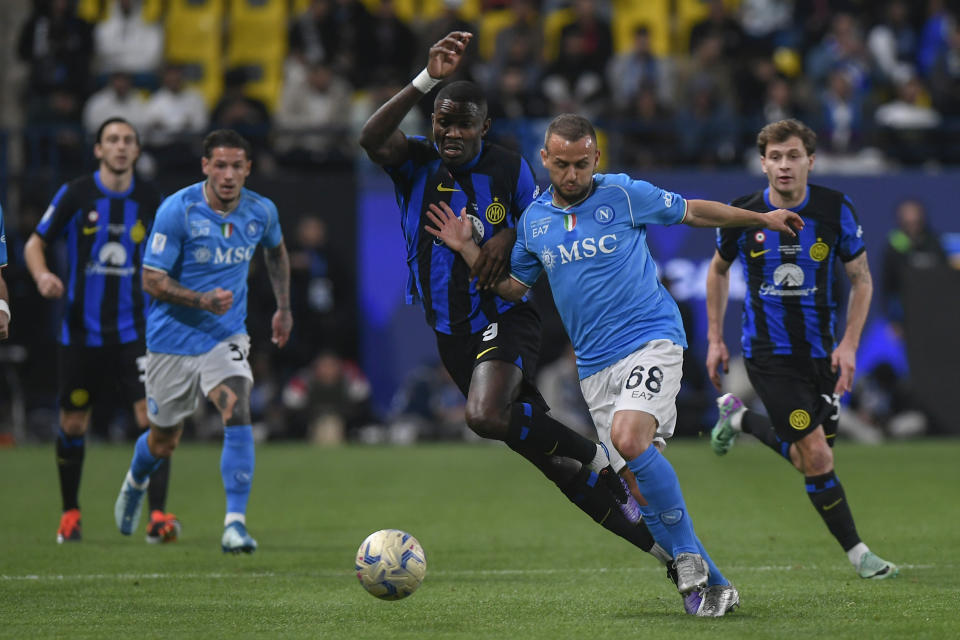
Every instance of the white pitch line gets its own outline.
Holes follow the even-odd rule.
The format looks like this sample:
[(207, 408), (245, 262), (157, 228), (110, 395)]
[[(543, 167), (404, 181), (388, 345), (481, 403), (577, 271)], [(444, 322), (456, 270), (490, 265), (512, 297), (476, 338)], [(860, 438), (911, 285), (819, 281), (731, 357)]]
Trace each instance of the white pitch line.
[[(225, 573), (221, 572), (197, 573), (142, 573), (51, 575), (28, 574), (24, 575), (0, 575), (0, 582), (25, 581), (86, 581), (109, 580), (166, 580), (170, 579), (191, 580), (222, 579), (256, 579), (298, 576), (342, 577), (353, 573), (346, 570), (341, 571)], [(662, 572), (662, 567), (617, 567), (613, 568), (551, 569), (455, 570), (439, 570), (429, 571), (429, 575), (455, 577), (459, 576), (540, 575), (636, 572)], [(738, 572), (805, 571), (820, 571), (821, 567), (814, 565), (768, 565), (766, 566), (732, 566), (726, 570), (733, 575)], [(955, 569), (955, 564), (901, 564), (899, 568), (908, 570)]]

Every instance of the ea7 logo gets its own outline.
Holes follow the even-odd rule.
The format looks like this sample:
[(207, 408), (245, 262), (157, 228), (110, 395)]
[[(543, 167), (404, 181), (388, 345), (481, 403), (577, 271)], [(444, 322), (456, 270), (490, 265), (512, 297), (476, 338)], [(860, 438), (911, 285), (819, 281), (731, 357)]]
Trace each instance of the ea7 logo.
[(214, 264), (236, 264), (251, 260), (253, 256), (255, 249), (254, 245), (243, 247), (235, 247), (224, 250), (218, 247), (215, 252), (214, 260)]
[(539, 236), (547, 233), (549, 227), (548, 223), (543, 225), (537, 226), (533, 228), (532, 235), (535, 238)]
[(612, 253), (617, 247), (615, 234), (602, 235), (598, 240), (592, 237), (585, 238), (581, 240), (574, 241), (569, 249), (563, 245), (557, 245), (560, 252), (561, 260), (561, 264), (566, 264), (571, 262), (594, 257), (598, 251), (605, 254)]

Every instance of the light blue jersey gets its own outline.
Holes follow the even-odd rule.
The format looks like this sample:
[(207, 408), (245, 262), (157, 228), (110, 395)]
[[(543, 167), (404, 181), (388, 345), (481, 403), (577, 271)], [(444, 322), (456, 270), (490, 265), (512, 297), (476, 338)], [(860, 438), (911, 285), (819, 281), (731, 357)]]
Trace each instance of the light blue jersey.
[(651, 340), (667, 339), (683, 347), (687, 346), (679, 310), (675, 302), (657, 278), (656, 267), (646, 242), (646, 224), (670, 225), (682, 221), (686, 212), (686, 201), (680, 196), (622, 174), (596, 174), (592, 194), (582, 202), (564, 210), (552, 203), (553, 189), (548, 189), (522, 214), (512, 255), (512, 277), (530, 287), (546, 269), (556, 305), (575, 350), (581, 380), (617, 362)]
[(185, 355), (196, 355), (208, 352), (217, 344), (234, 335), (246, 334), (247, 286), (249, 264), (258, 243), (267, 248), (277, 247), (282, 241), (277, 209), (272, 201), (249, 190), (242, 189), (238, 206), (224, 217), (206, 204), (202, 182), (182, 189), (164, 200), (157, 212), (143, 263), (144, 267), (163, 271), (186, 288), (203, 293), (219, 287), (233, 291), (233, 305), (224, 315), (153, 299), (147, 315), (147, 348), (152, 352)]
[(0, 267), (6, 266), (8, 261), (7, 249), (2, 207), (0, 207)]

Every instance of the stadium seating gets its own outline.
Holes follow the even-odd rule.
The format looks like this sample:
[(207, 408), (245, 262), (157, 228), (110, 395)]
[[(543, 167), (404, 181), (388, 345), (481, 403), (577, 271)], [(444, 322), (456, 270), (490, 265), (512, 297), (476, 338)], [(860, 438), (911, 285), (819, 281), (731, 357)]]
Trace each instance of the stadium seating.
[(243, 68), (249, 78), (244, 92), (251, 97), (261, 100), (272, 110), (277, 106), (282, 89), (283, 71), (283, 62), (287, 52), (288, 0), (229, 0), (229, 13), (226, 60), (227, 68)]
[[(675, 0), (675, 30), (673, 44), (673, 52), (680, 54), (686, 54), (689, 50), (689, 38), (693, 26), (707, 17), (709, 10), (704, 0)], [(736, 9), (740, 5), (740, 0), (723, 0), (728, 10)]]
[(639, 2), (628, 0), (616, 0), (613, 5), (611, 28), (615, 53), (629, 52), (633, 45), (635, 30), (641, 26), (646, 27), (649, 33), (651, 50), (656, 56), (664, 56), (670, 54), (670, 30), (671, 26), (670, 13), (671, 0), (646, 0)]
[[(110, 12), (114, 5), (114, 0), (78, 0), (76, 10), (77, 16), (91, 23), (102, 21), (109, 17)], [(149, 22), (154, 22), (160, 19), (162, 15), (164, 6), (164, 0), (141, 0), (143, 19)]]
[(196, 87), (204, 96), (208, 106), (212, 107), (220, 96), (223, 85), (223, 63), (222, 59), (224, 0), (168, 0), (165, 21), (166, 44), (165, 57), (168, 62), (183, 65), (189, 84)]

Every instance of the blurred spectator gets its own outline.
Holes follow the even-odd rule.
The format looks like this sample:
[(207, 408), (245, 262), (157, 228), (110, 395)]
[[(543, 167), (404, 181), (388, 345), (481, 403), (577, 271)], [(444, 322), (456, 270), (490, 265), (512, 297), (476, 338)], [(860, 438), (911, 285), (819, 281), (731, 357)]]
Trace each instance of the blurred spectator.
[[(34, 0), (34, 9), (21, 30), (18, 45), (19, 58), (30, 66), (28, 115), (35, 107), (47, 110), (62, 111), (62, 106), (48, 104), (52, 101), (61, 101), (68, 97), (79, 104), (86, 95), (89, 86), (90, 62), (94, 50), (90, 24), (74, 16), (71, 2), (67, 0)], [(54, 98), (53, 94), (61, 94), (65, 98)]]
[[(144, 110), (142, 129), (145, 145), (155, 157), (158, 153), (170, 156), (178, 154), (187, 156), (192, 166), (195, 162), (193, 153), (188, 153), (189, 145), (183, 144), (188, 136), (194, 136), (206, 130), (209, 118), (203, 95), (197, 90), (185, 86), (183, 67), (169, 63), (163, 70), (161, 88), (148, 99)], [(176, 157), (169, 158), (176, 163)], [(169, 163), (161, 162), (162, 167)]]
[[(858, 418), (896, 438), (905, 438), (923, 435), (928, 429), (929, 421), (926, 415), (920, 409), (911, 391), (909, 379), (900, 374), (887, 362), (882, 362), (863, 375), (858, 374), (850, 400), (850, 406)], [(841, 414), (841, 422), (846, 417), (848, 421), (841, 425), (845, 430), (852, 416), (845, 416)]]
[(533, 40), (521, 38), (501, 42), (503, 49), (496, 51), (492, 61), (488, 64), (477, 66), (476, 73), (478, 79), (487, 91), (496, 91), (501, 81), (500, 77), (507, 68), (522, 68), (524, 72), (524, 90), (536, 94), (539, 90), (539, 86), (543, 69), (540, 52)]
[(714, 36), (719, 37), (722, 43), (722, 54), (725, 59), (734, 61), (743, 53), (745, 34), (740, 24), (734, 17), (732, 11), (728, 10), (724, 0), (705, 0), (708, 7), (708, 14), (704, 19), (693, 26), (690, 33), (689, 50), (692, 53), (706, 36)]
[(343, 270), (330, 250), (326, 223), (316, 213), (305, 213), (300, 215), (290, 249), (291, 277), (291, 304), (295, 325), (302, 328), (291, 336), (293, 349), (289, 355), (295, 367), (303, 366), (323, 349), (331, 349), (340, 344), (344, 329), (343, 323), (350, 320), (344, 316), (346, 309), (340, 308), (349, 283), (344, 282), (341, 274)]
[(361, 370), (353, 364), (343, 360), (333, 352), (327, 351), (317, 356), (310, 366), (291, 378), (283, 390), (283, 403), (288, 412), (288, 436), (306, 438), (315, 444), (332, 445), (341, 443), (359, 429), (376, 421), (370, 402), (371, 390), (369, 382)]
[(548, 107), (545, 97), (539, 92), (539, 88), (535, 84), (531, 86), (530, 68), (515, 64), (506, 67), (497, 74), (498, 83), (490, 92), (490, 97), (488, 101), (488, 116), (493, 119), (543, 118), (548, 114)]
[(561, 41), (565, 40), (566, 36), (574, 34), (578, 37), (578, 57), (588, 69), (605, 70), (613, 55), (613, 45), (612, 36), (609, 24), (599, 12), (597, 0), (574, 0), (572, 6), (575, 16), (573, 22), (565, 26), (561, 31)]
[(910, 21), (909, 8), (905, 0), (891, 0), (885, 7), (883, 19), (870, 30), (867, 43), (874, 62), (888, 84), (903, 84), (915, 74), (915, 64), (917, 53), (918, 39), (916, 31)]
[(380, 0), (379, 6), (370, 19), (369, 30), (362, 33), (357, 52), (357, 66), (352, 69), (352, 74), (348, 76), (355, 87), (367, 87), (378, 71), (388, 72), (408, 81), (413, 69), (414, 58), (417, 53), (417, 40), (415, 34), (397, 15), (393, 0)]
[(651, 88), (656, 92), (658, 102), (665, 104), (672, 104), (673, 93), (671, 65), (667, 59), (658, 58), (651, 51), (649, 30), (644, 26), (640, 26), (634, 31), (632, 49), (614, 57), (607, 69), (607, 77), (615, 107), (619, 113), (627, 110), (635, 101), (642, 87)]
[(948, 47), (936, 60), (931, 71), (930, 80), (934, 105), (945, 116), (960, 116), (960, 22), (954, 22), (951, 29)]
[(288, 36), (289, 53), (304, 65), (323, 63), (336, 64), (339, 41), (339, 36), (333, 14), (336, 0), (311, 0), (307, 9), (292, 21)]
[(597, 440), (597, 433), (589, 409), (581, 393), (579, 375), (576, 363), (576, 357), (572, 346), (568, 342), (563, 354), (558, 358), (541, 368), (537, 376), (536, 385), (550, 408), (550, 414), (553, 418), (588, 438)]
[(164, 30), (161, 22), (148, 22), (143, 17), (143, 0), (113, 0), (109, 5), (107, 16), (94, 26), (94, 40), (97, 72), (104, 75), (119, 71), (130, 73), (136, 86), (154, 88), (157, 83), (157, 73), (163, 60)]
[(926, 77), (937, 59), (949, 46), (951, 27), (956, 22), (955, 17), (948, 11), (945, 0), (927, 0), (927, 18), (922, 27), (917, 56), (918, 68), (922, 76)]
[(905, 314), (902, 298), (903, 283), (907, 269), (930, 269), (947, 264), (947, 258), (939, 234), (932, 230), (927, 223), (925, 206), (919, 201), (911, 199), (900, 202), (896, 209), (896, 228), (888, 234), (882, 265), (881, 293), (887, 318), (899, 335), (903, 335), (902, 327)]
[(792, 15), (793, 3), (789, 0), (743, 0), (740, 4), (740, 23), (746, 37), (745, 45), (750, 53), (768, 54), (777, 46), (790, 46), (794, 44), (791, 40)]
[(263, 102), (245, 94), (245, 86), (247, 79), (247, 72), (241, 68), (227, 70), (225, 77), (225, 84), (223, 93), (213, 110), (210, 120), (210, 126), (215, 129), (220, 128), (234, 129), (250, 141), (254, 151), (254, 160), (261, 160), (268, 147), (267, 141), (271, 120), (268, 109)]
[(559, 56), (544, 71), (541, 87), (542, 92), (549, 100), (551, 114), (570, 113), (579, 113), (593, 120), (603, 115), (607, 102), (607, 90), (601, 67), (595, 66), (586, 52), (583, 35), (575, 30), (565, 31), (561, 37)]
[(690, 57), (678, 61), (676, 71), (673, 75), (675, 84), (674, 94), (677, 108), (689, 108), (696, 93), (708, 85), (712, 87), (714, 98), (726, 108), (731, 108), (735, 100), (736, 92), (734, 88), (732, 71), (728, 61), (723, 58), (722, 51), (723, 42), (718, 35), (710, 34), (702, 38)]
[(688, 89), (691, 96), (688, 102), (682, 102), (676, 117), (676, 127), (682, 160), (686, 162), (708, 167), (733, 162), (737, 156), (737, 120), (732, 110), (726, 102), (719, 97), (716, 84), (709, 78), (700, 76)]
[(350, 120), (351, 88), (345, 80), (335, 75), (331, 67), (322, 63), (315, 63), (310, 66), (302, 80), (298, 82), (292, 79), (285, 84), (278, 109), (274, 119), (277, 131), (274, 137), (274, 149), (287, 162), (317, 164), (333, 160), (341, 161), (348, 157), (349, 137), (346, 133)]
[(497, 33), (492, 61), (494, 69), (503, 68), (506, 64), (517, 61), (517, 57), (509, 52), (516, 42), (523, 42), (528, 53), (525, 57), (530, 65), (542, 68), (543, 34), (536, 0), (516, 0), (509, 5), (513, 15), (513, 21)]
[(673, 163), (676, 159), (677, 140), (673, 124), (673, 115), (665, 106), (660, 103), (653, 87), (642, 86), (627, 109), (622, 113), (623, 143), (620, 160), (625, 166), (638, 169), (649, 169)]
[(756, 130), (769, 123), (791, 118), (803, 119), (804, 115), (800, 102), (795, 96), (793, 87), (788, 81), (781, 77), (775, 77), (767, 86), (762, 107), (763, 121), (759, 126), (751, 127), (752, 130)]
[(441, 363), (438, 361), (418, 367), (409, 373), (392, 398), (388, 424), (389, 440), (409, 443), (418, 440), (439, 440), (462, 439), (467, 432), (465, 417), (465, 398)]
[(134, 89), (131, 76), (125, 72), (115, 72), (110, 75), (109, 82), (104, 88), (91, 95), (84, 106), (82, 120), (84, 128), (88, 136), (93, 137), (101, 123), (112, 117), (120, 117), (125, 119), (141, 131), (146, 113), (146, 103), (139, 91)]
[(930, 106), (930, 98), (918, 77), (911, 77), (899, 86), (896, 99), (879, 106), (874, 113), (875, 122), (878, 127), (882, 146), (894, 157), (905, 164), (922, 164), (936, 159), (936, 143), (934, 130), (941, 122), (940, 114)]
[(51, 168), (64, 168), (80, 164), (85, 152), (80, 130), (82, 106), (89, 90), (90, 78), (90, 62), (93, 51), (93, 43), (90, 25), (74, 16), (70, 0), (33, 0), (33, 10), (20, 31), (17, 48), (19, 58), (29, 66), (29, 78), (26, 91), (25, 115), (27, 124), (33, 128), (25, 132), (26, 156), (29, 163), (38, 170), (50, 170), (54, 157), (64, 166)]
[(855, 90), (847, 70), (838, 68), (829, 74), (828, 85), (821, 95), (820, 104), (819, 125), (817, 129), (819, 146), (824, 150), (839, 153), (847, 153), (859, 150), (862, 144), (865, 126), (862, 100)]
[(854, 92), (858, 97), (862, 97), (869, 87), (871, 63), (858, 20), (850, 13), (838, 13), (832, 18), (830, 30), (820, 42), (810, 49), (806, 62), (806, 75), (817, 87), (829, 83), (831, 74), (840, 68), (845, 72)]

